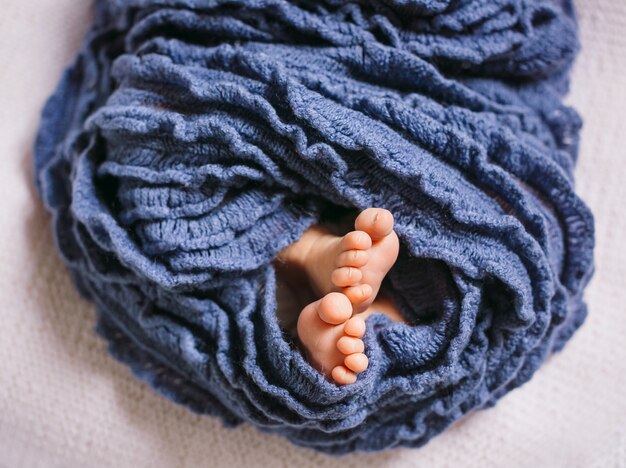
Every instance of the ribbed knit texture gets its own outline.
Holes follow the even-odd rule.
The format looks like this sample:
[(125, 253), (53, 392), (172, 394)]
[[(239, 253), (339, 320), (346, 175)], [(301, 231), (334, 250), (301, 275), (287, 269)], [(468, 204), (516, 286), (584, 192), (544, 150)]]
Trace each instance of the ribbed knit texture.
[[(567, 88), (567, 74), (578, 45), (572, 7), (569, 1), (316, 1), (242, 0), (168, 1), (98, 1), (95, 21), (77, 58), (46, 105), (36, 147), (37, 182), (42, 197), (53, 214), (57, 245), (80, 291), (98, 305), (98, 331), (110, 342), (110, 352), (162, 393), (200, 413), (219, 415), (228, 426), (248, 421), (300, 444), (331, 453), (421, 445), (471, 410), (494, 404), (499, 397), (528, 380), (548, 354), (561, 348), (587, 315), (581, 293), (592, 272), (593, 224), (591, 214), (573, 191), (572, 169), (576, 159), (580, 118), (560, 101)], [(401, 244), (400, 258), (389, 274), (394, 297), (410, 324), (393, 324), (380, 314), (370, 317), (365, 342), (371, 365), (352, 386), (335, 387), (311, 367), (280, 328), (276, 316), (276, 282), (271, 260), (306, 230), (330, 204), (359, 210), (374, 205), (392, 210)]]

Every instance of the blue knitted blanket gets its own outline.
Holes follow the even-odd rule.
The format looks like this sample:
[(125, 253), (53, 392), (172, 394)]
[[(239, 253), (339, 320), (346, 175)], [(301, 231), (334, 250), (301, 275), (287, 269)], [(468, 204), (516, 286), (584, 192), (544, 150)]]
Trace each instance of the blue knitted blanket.
[[(576, 112), (563, 104), (569, 70), (579, 44), (571, 0), (97, 0), (93, 24), (78, 55), (44, 109), (35, 152), (38, 189), (52, 215), (56, 243), (79, 291), (98, 306), (98, 332), (109, 341), (110, 352), (161, 393), (199, 413), (219, 416), (227, 427), (248, 422), (302, 445), (333, 454), (422, 445), (468, 412), (493, 405), (500, 397), (527, 381), (550, 353), (561, 349), (587, 315), (581, 294), (592, 273), (593, 218), (574, 191), (573, 178), (581, 122)], [(381, 206), (393, 212), (402, 250), (389, 275), (389, 288), (409, 324), (393, 323), (380, 313), (370, 316), (364, 341), (371, 364), (354, 385), (336, 386), (312, 368), (277, 321), (276, 277), (272, 262), (277, 253), (334, 210), (358, 210)]]

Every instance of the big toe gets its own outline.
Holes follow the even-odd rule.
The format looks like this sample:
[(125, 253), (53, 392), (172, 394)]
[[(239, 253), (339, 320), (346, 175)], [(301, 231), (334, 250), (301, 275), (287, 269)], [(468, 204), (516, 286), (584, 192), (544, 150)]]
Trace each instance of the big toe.
[(373, 242), (381, 239), (390, 234), (393, 228), (394, 222), (393, 214), (388, 210), (380, 208), (367, 208), (359, 214), (355, 221), (355, 229), (359, 231), (365, 231), (371, 238)]
[(336, 325), (347, 321), (352, 316), (352, 305), (349, 299), (344, 294), (337, 292), (331, 292), (322, 298), (317, 304), (317, 312), (322, 320), (327, 323)]

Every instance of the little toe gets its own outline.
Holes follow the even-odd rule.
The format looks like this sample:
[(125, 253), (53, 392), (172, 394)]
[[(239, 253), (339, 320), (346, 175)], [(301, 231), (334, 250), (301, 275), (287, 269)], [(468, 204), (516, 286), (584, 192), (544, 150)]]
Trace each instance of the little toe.
[(342, 354), (349, 355), (356, 353), (363, 353), (364, 349), (364, 344), (361, 339), (348, 336), (342, 336), (337, 342), (337, 348)]
[(350, 267), (342, 267), (334, 270), (331, 274), (331, 281), (335, 286), (340, 287), (345, 287), (352, 286), (357, 284), (361, 281), (362, 277), (362, 272), (358, 268)]
[(341, 385), (350, 384), (356, 382), (357, 378), (356, 374), (343, 365), (337, 366), (331, 371), (331, 376), (336, 383)]
[(386, 209), (378, 208), (368, 208), (359, 214), (355, 221), (355, 229), (366, 232), (371, 238), (373, 242), (381, 239), (390, 234), (393, 228), (394, 220), (392, 213)]
[(355, 353), (347, 356), (344, 360), (344, 365), (349, 369), (356, 373), (362, 372), (367, 368), (369, 363), (368, 359), (366, 355), (362, 353)]
[(353, 250), (349, 250), (342, 253), (337, 257), (336, 266), (338, 267), (349, 266), (359, 268), (364, 266), (367, 264), (369, 257), (368, 250), (359, 250), (355, 249)]
[(359, 285), (348, 287), (343, 290), (343, 294), (347, 296), (351, 303), (355, 305), (360, 304), (365, 301), (371, 298), (373, 291), (372, 287), (368, 284), (359, 284)]
[(362, 231), (356, 230), (348, 233), (342, 238), (340, 245), (342, 250), (346, 251), (351, 250), (366, 250), (372, 247), (372, 240), (366, 231)]
[(362, 317), (356, 315), (347, 320), (346, 325), (345, 323), (344, 330), (345, 334), (357, 338), (361, 338), (365, 333), (366, 326), (365, 321)]
[(347, 297), (343, 294), (336, 292), (331, 292), (322, 298), (317, 304), (317, 311), (319, 316), (324, 322), (335, 325), (340, 324), (348, 320), (352, 314), (352, 305)]

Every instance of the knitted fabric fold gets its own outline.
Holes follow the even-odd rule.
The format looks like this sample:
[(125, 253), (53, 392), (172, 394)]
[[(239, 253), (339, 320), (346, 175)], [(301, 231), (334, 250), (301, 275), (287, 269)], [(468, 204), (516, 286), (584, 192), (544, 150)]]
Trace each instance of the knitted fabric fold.
[[(470, 411), (493, 405), (500, 397), (527, 381), (550, 353), (560, 350), (587, 316), (582, 293), (593, 271), (593, 218), (574, 191), (573, 174), (581, 122), (576, 112), (562, 103), (578, 44), (574, 13), (570, 0), (97, 0), (93, 24), (78, 55), (44, 109), (35, 151), (38, 190), (52, 215), (56, 244), (80, 292), (98, 306), (98, 332), (109, 342), (110, 352), (161, 393), (199, 413), (219, 416), (229, 427), (247, 421), (266, 431), (280, 433), (296, 444), (335, 454), (423, 444)], [(311, 367), (278, 324), (274, 258), (331, 207), (352, 211), (382, 206), (393, 213), (401, 246), (398, 261), (389, 273), (389, 288), (408, 323), (393, 323), (380, 313), (369, 317), (364, 341), (371, 365), (352, 386), (336, 386)]]

